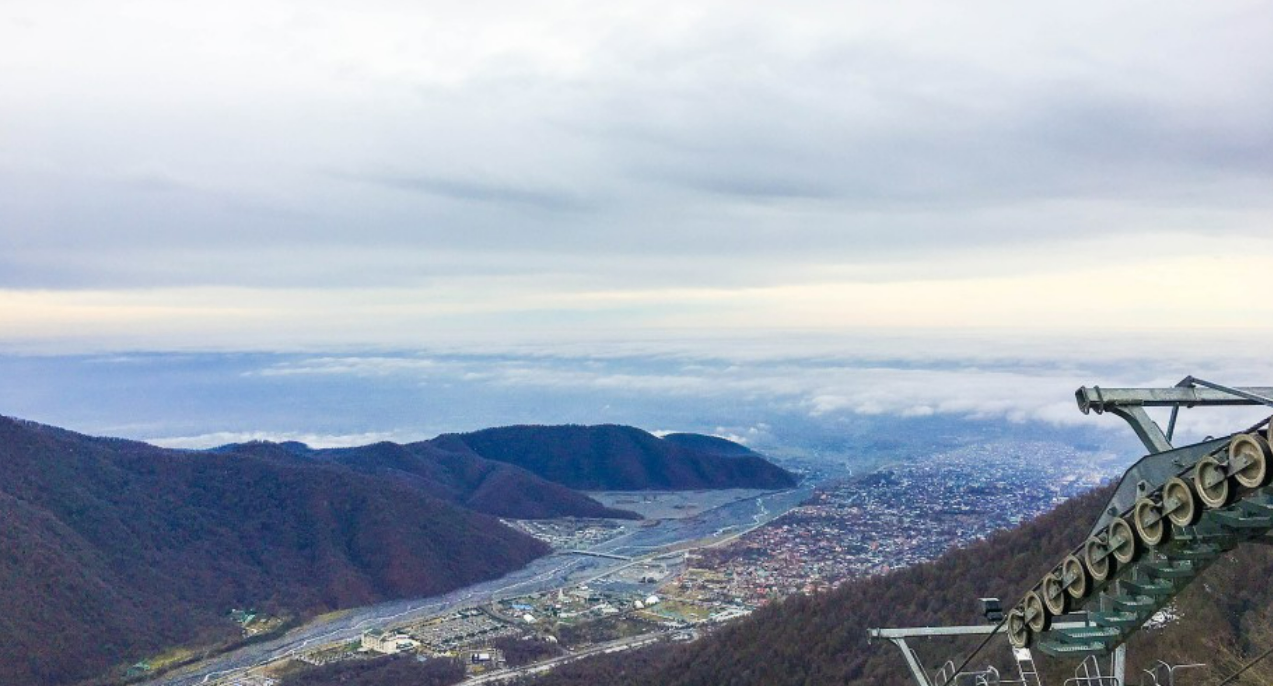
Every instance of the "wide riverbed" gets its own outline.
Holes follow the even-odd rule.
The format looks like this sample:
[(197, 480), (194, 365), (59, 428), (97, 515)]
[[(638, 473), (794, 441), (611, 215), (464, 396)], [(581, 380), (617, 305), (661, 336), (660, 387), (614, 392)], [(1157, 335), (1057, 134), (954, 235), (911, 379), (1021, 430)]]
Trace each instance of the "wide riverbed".
[[(355, 640), (366, 629), (421, 620), (436, 614), (524, 594), (543, 591), (598, 577), (631, 563), (624, 560), (566, 554), (554, 554), (539, 559), (517, 571), (495, 580), (469, 586), (440, 596), (386, 602), (320, 618), (271, 641), (241, 648), (145, 683), (149, 686), (189, 686), (213, 682), (324, 644)], [(775, 518), (805, 500), (813, 490), (811, 484), (795, 489), (777, 492), (714, 492), (710, 503), (715, 507), (692, 512), (675, 504), (688, 502), (685, 494), (660, 498), (668, 494), (649, 494), (670, 518), (640, 523), (627, 523), (627, 533), (595, 546), (592, 551), (625, 556), (642, 556), (675, 546), (718, 540), (722, 536), (740, 533)], [(614, 494), (614, 502), (633, 498), (635, 493)]]

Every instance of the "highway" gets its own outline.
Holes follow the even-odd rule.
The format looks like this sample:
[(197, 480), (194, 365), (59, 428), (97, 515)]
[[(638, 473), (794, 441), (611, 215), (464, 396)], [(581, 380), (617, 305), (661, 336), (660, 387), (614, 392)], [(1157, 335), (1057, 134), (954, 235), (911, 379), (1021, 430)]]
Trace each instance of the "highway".
[[(807, 497), (812, 487), (764, 494), (705, 511), (691, 518), (661, 520), (654, 526), (633, 525), (627, 533), (592, 547), (585, 556), (564, 551), (535, 560), (527, 566), (498, 579), (465, 587), (441, 596), (388, 602), (324, 615), (273, 640), (243, 647), (174, 671), (147, 682), (142, 686), (211, 686), (227, 682), (256, 668), (326, 645), (357, 640), (363, 631), (421, 621), (439, 614), (482, 605), (503, 599), (594, 581), (676, 549), (696, 547), (694, 543), (717, 545), (734, 539), (789, 510)], [(726, 540), (716, 540), (721, 531), (737, 528)]]
[(520, 677), (546, 672), (559, 666), (595, 655), (625, 651), (646, 646), (663, 640), (673, 633), (665, 631), (620, 639), (592, 646), (582, 650), (547, 660), (513, 668), (508, 668), (469, 678), (461, 682), (461, 686), (473, 686), (497, 683)]
[(555, 587), (563, 584), (574, 571), (591, 568), (593, 562), (619, 565), (621, 561), (608, 561), (601, 558), (551, 555), (533, 562), (526, 567), (498, 580), (468, 587), (439, 597), (393, 602), (365, 607), (321, 617), (272, 641), (246, 647), (176, 671), (145, 683), (156, 686), (193, 686), (201, 684), (217, 684), (243, 674), (252, 668), (278, 661), (321, 646), (355, 640), (368, 629), (421, 620), (438, 614), (481, 605), (500, 599)]
[(559, 554), (580, 555), (598, 557), (616, 560), (621, 560), (628, 561), (634, 559), (630, 556), (618, 555), (617, 554), (577, 549), (559, 551)]

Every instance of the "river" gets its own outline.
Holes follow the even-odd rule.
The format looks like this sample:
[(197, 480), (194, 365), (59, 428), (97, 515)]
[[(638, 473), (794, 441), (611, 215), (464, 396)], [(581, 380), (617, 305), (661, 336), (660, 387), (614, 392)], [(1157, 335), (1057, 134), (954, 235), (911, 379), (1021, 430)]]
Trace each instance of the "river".
[[(322, 617), (270, 641), (243, 647), (145, 682), (145, 686), (189, 686), (215, 683), (242, 672), (322, 645), (355, 640), (367, 629), (422, 620), (434, 615), (515, 596), (544, 591), (576, 583), (581, 579), (594, 579), (632, 563), (624, 560), (566, 554), (551, 554), (498, 579), (471, 585), (440, 596), (384, 602)], [(627, 533), (594, 546), (591, 551), (639, 557), (673, 546), (742, 533), (773, 519), (805, 500), (813, 490), (810, 484), (792, 490), (767, 493), (715, 507), (687, 518), (658, 520), (654, 525), (630, 525)]]

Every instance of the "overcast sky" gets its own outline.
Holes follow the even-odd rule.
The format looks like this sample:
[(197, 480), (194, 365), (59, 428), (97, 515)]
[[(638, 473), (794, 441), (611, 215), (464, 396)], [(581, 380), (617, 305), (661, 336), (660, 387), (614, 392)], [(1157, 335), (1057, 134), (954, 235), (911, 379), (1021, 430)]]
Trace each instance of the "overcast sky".
[(357, 347), (688, 332), (998, 327), (1022, 331), (1173, 327), (1258, 331), (1273, 325), (1273, 6), (1265, 2), (723, 2), (209, 2), (6, 0), (0, 7), (0, 346), (21, 350)]

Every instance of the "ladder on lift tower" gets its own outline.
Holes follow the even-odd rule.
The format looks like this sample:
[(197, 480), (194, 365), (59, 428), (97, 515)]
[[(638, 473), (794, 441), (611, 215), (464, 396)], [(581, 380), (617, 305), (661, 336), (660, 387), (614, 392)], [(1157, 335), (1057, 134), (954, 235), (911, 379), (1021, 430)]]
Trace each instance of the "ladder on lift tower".
[(1018, 666), (1018, 670), (1023, 686), (1043, 686), (1042, 682), (1035, 665), (1032, 653), (1029, 649), (1014, 649), (1013, 653)]

